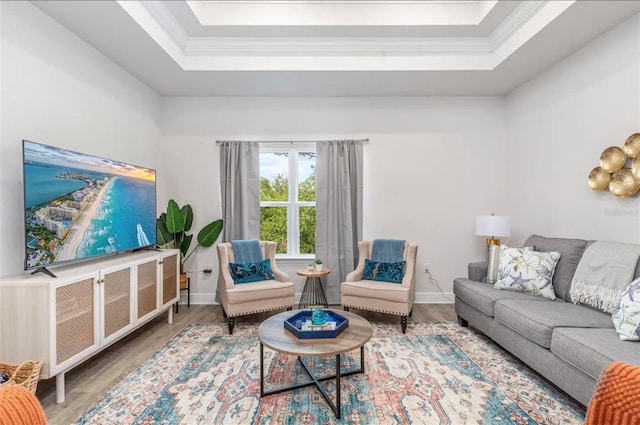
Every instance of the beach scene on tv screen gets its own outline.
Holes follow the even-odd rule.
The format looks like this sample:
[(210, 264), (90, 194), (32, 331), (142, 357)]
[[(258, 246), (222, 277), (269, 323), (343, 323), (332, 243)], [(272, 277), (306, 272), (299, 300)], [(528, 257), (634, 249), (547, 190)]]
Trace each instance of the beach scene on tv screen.
[(24, 141), (24, 154), (26, 257), (26, 268), (33, 268), (63, 262), (83, 259), (151, 245), (155, 242), (155, 171), (150, 169), (31, 142)]

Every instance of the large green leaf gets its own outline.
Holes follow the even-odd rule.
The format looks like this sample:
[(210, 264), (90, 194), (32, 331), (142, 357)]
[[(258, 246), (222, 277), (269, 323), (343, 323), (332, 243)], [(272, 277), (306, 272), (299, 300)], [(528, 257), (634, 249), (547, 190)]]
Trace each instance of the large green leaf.
[(184, 231), (186, 232), (190, 230), (192, 226), (193, 220), (193, 212), (192, 207), (188, 204), (186, 204), (181, 210), (182, 215), (184, 220)]
[(185, 222), (180, 208), (176, 202), (171, 198), (168, 203), (166, 217), (166, 224), (168, 231), (174, 234), (178, 233), (183, 231), (185, 227)]
[(182, 254), (183, 258), (187, 253), (191, 244), (192, 238), (193, 240), (193, 235), (186, 235), (182, 241), (180, 245), (180, 250)]
[(159, 246), (164, 246), (169, 243), (173, 240), (173, 234), (168, 231), (166, 224), (166, 214), (162, 213), (159, 218), (156, 219), (156, 244)]
[(223, 221), (221, 218), (210, 223), (201, 229), (202, 230), (198, 233), (197, 240), (199, 244), (204, 247), (208, 247), (212, 246), (217, 239), (221, 233), (223, 228)]

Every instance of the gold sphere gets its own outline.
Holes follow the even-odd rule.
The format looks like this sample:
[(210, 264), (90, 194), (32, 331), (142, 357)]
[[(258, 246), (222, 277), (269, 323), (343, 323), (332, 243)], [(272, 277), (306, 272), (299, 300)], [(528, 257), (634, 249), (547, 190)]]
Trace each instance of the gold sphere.
[(640, 152), (640, 133), (635, 133), (630, 136), (626, 139), (623, 149), (624, 153), (630, 158), (636, 158)]
[(609, 189), (615, 196), (623, 198), (633, 196), (640, 188), (640, 181), (634, 178), (630, 168), (624, 168), (619, 171), (612, 174), (609, 185)]
[(600, 167), (595, 167), (589, 174), (588, 179), (588, 183), (590, 188), (595, 191), (603, 190), (608, 188), (610, 180), (611, 174)]
[(617, 172), (623, 168), (626, 161), (626, 156), (624, 152), (620, 147), (613, 146), (604, 150), (601, 155), (600, 160), (600, 167), (604, 170), (611, 173)]
[(640, 181), (640, 155), (637, 155), (631, 162), (631, 170), (634, 177), (635, 178)]

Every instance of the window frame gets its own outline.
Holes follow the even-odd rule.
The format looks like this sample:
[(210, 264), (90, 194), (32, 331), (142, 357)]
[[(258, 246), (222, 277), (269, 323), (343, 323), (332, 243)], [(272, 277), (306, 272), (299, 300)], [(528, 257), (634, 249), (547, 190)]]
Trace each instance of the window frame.
[(316, 207), (316, 201), (298, 201), (299, 171), (298, 155), (302, 152), (313, 152), (317, 154), (316, 143), (310, 142), (288, 142), (284, 143), (264, 142), (259, 144), (259, 153), (277, 153), (288, 152), (288, 179), (289, 183), (288, 192), (288, 201), (264, 201), (260, 200), (260, 208), (265, 207), (279, 207), (286, 208), (287, 212), (287, 253), (276, 253), (276, 258), (281, 259), (313, 259), (316, 257), (315, 252), (311, 254), (300, 254), (300, 207)]

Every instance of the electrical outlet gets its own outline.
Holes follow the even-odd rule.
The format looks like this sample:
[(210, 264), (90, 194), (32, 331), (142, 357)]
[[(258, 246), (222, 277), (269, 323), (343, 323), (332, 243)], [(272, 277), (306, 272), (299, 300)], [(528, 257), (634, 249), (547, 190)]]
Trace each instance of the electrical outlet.
[(431, 268), (430, 267), (430, 263), (426, 262), (424, 262), (423, 265), (423, 272), (426, 273), (430, 273)]

